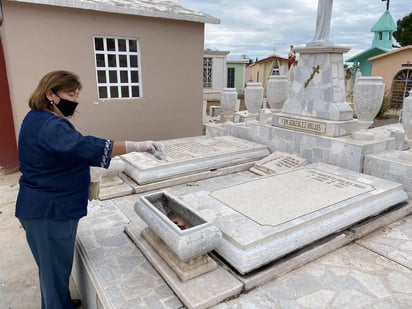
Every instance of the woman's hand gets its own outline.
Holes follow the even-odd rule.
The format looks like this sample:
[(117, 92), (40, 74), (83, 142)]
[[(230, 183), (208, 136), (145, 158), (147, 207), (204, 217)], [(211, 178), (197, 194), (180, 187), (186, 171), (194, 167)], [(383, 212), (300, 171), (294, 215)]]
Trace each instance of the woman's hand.
[(126, 151), (127, 153), (132, 152), (148, 152), (153, 154), (156, 150), (158, 152), (162, 152), (163, 148), (161, 144), (157, 142), (151, 141), (147, 140), (149, 141), (134, 142), (130, 141), (126, 141)]

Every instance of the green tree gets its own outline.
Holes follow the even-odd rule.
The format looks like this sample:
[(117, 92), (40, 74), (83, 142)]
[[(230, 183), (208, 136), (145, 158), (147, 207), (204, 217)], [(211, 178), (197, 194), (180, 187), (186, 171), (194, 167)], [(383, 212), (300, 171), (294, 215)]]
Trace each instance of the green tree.
[(393, 36), (400, 45), (402, 47), (409, 45), (412, 45), (412, 13), (410, 13), (410, 14), (397, 21), (397, 31), (393, 32)]

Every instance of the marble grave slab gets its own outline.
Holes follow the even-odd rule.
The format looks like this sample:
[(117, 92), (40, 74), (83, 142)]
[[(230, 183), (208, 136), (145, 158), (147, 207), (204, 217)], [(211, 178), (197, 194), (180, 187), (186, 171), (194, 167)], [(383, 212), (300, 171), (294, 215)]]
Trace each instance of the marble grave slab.
[(270, 153), (266, 145), (260, 144), (253, 142), (230, 136), (211, 137), (201, 136), (162, 141), (161, 143), (165, 147), (166, 157), (163, 161), (156, 158), (152, 154), (134, 152), (120, 156), (126, 163), (125, 173), (140, 185), (152, 183), (174, 178), (185, 175), (188, 175), (230, 166), (239, 165), (248, 162), (254, 162), (266, 156)]
[[(298, 217), (309, 214), (322, 209), (326, 207), (374, 190), (372, 185), (351, 180), (315, 169), (300, 169), (293, 173), (285, 173), (275, 178), (270, 177), (212, 192), (211, 196), (226, 205), (262, 226), (275, 226), (292, 220)], [(260, 207), (251, 207), (255, 203)], [(258, 192), (258, 195), (251, 194), (251, 192)]]
[(262, 177), (256, 180), (210, 192), (203, 191), (181, 196), (180, 199), (193, 208), (194, 212), (207, 221), (213, 222), (222, 231), (223, 239), (215, 251), (241, 274), (246, 274), (316, 241), (352, 225), (407, 200), (407, 195), (402, 188), (401, 184), (322, 163), (314, 163), (291, 171)]

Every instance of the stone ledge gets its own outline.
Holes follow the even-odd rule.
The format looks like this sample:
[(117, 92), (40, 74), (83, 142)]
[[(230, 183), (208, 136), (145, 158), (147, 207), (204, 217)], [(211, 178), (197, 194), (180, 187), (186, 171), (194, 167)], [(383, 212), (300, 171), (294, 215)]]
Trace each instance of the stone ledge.
[(145, 256), (156, 269), (184, 304), (190, 309), (205, 309), (218, 304), (227, 299), (239, 295), (243, 289), (243, 284), (239, 281), (231, 274), (227, 270), (220, 266), (215, 270), (189, 280), (184, 282), (180, 280), (167, 264), (141, 236), (141, 232), (146, 226), (134, 223), (125, 226), (125, 230)]
[(412, 185), (411, 181), (412, 173), (412, 161), (406, 160), (399, 156), (404, 152), (397, 150), (388, 151), (372, 154), (366, 155), (365, 158), (364, 169), (364, 173), (370, 175), (397, 182), (402, 184), (403, 188), (407, 194), (409, 199), (412, 199)]
[[(233, 269), (226, 266), (228, 270), (232, 272), (244, 285), (245, 291), (249, 291), (272, 280), (280, 277), (339, 248), (365, 236), (370, 233), (399, 220), (411, 214), (412, 212), (412, 203), (401, 203), (375, 216), (368, 218), (361, 222), (345, 230), (326, 237), (311, 244), (263, 267), (247, 275), (241, 275)], [(220, 261), (221, 265), (225, 263), (223, 259), (214, 253), (214, 258)]]

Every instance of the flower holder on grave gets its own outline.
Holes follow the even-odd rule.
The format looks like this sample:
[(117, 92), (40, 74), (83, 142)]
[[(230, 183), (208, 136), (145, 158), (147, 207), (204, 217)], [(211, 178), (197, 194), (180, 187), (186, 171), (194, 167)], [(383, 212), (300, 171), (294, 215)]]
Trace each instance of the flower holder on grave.
[(402, 119), (402, 125), (405, 131), (406, 137), (405, 136), (406, 141), (409, 146), (409, 149), (400, 153), (400, 158), (410, 161), (412, 161), (412, 107), (412, 88), (409, 92), (409, 96), (404, 98), (403, 102)]
[(385, 86), (382, 77), (372, 76), (367, 76), (365, 77), (359, 77), (354, 86), (353, 95), (353, 102), (358, 121), (358, 130), (354, 131), (352, 134), (355, 139), (368, 140), (374, 140), (374, 135), (367, 130), (372, 124), (381, 107), (384, 96)]
[(163, 259), (182, 281), (186, 281), (217, 268), (217, 264), (207, 253), (215, 249), (222, 239), (222, 233), (213, 223), (207, 222), (192, 211), (182, 202), (175, 197), (165, 191), (155, 193), (143, 196), (136, 203), (134, 207), (136, 212), (145, 222), (149, 226), (142, 231), (142, 236)]

